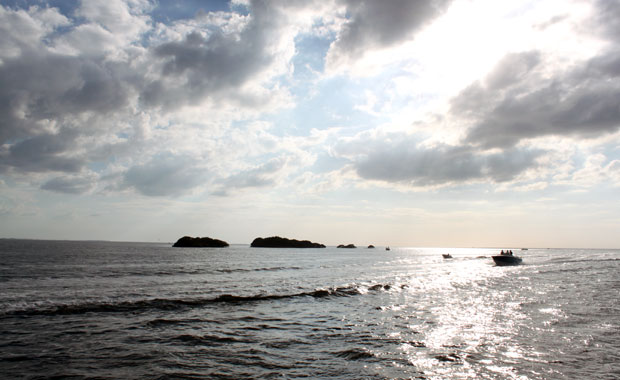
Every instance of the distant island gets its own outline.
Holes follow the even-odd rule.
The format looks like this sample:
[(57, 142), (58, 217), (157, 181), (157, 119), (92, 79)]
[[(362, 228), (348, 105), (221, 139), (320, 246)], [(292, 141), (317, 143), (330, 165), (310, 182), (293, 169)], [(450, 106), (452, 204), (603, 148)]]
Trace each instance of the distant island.
[(251, 247), (272, 248), (324, 248), (327, 247), (323, 244), (311, 242), (308, 240), (302, 240), (290, 239), (277, 236), (265, 238), (258, 237), (251, 243)]
[(358, 248), (353, 244), (349, 244), (347, 245), (341, 244), (336, 247), (338, 248)]
[(366, 248), (370, 249), (374, 249), (375, 247), (375, 246), (371, 244), (372, 245), (370, 245)]
[(193, 248), (212, 247), (219, 248), (223, 247), (227, 247), (230, 245), (226, 242), (218, 239), (214, 239), (207, 237), (196, 237), (184, 236), (174, 243), (173, 247), (189, 247)]

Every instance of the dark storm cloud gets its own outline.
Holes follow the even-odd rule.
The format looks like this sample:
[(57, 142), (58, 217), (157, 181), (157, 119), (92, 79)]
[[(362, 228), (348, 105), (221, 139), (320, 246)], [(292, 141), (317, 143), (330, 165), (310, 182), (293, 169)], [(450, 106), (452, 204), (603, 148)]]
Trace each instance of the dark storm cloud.
[(144, 195), (151, 196), (179, 196), (206, 182), (207, 178), (206, 170), (197, 166), (195, 160), (187, 156), (183, 156), (170, 154), (159, 154), (145, 164), (133, 166), (124, 174), (123, 183), (124, 187), (128, 187), (133, 188)]
[(367, 1), (347, 0), (345, 2), (349, 19), (345, 25), (330, 49), (334, 59), (338, 60), (342, 58), (355, 60), (368, 50), (388, 47), (407, 39), (429, 22), (442, 13), (452, 0), (424, 1), (396, 0), (390, 1)]
[(501, 182), (510, 181), (527, 169), (536, 166), (535, 160), (541, 152), (510, 150), (497, 153), (481, 153), (469, 147), (442, 146), (424, 149), (417, 148), (414, 143), (404, 143), (392, 147), (387, 147), (370, 153), (355, 163), (356, 171), (360, 177), (368, 179), (407, 183), (417, 186), (427, 186), (465, 183), (473, 181), (486, 181)]

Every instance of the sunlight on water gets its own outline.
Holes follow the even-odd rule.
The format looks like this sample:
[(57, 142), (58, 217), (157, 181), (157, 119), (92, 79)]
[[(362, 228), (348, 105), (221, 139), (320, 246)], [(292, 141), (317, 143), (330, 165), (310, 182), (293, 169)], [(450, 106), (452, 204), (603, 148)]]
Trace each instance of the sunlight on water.
[[(423, 325), (425, 352), (408, 345), (402, 345), (401, 348), (415, 366), (427, 373), (456, 376), (460, 378), (477, 378), (481, 367), (486, 367), (487, 371), (500, 373), (508, 378), (522, 378), (511, 372), (511, 366), (500, 367), (495, 364), (500, 357), (505, 361), (518, 361), (525, 357), (524, 349), (510, 343), (510, 337), (518, 334), (518, 321), (528, 318), (520, 312), (519, 302), (511, 301), (508, 285), (503, 289), (497, 287), (505, 273), (479, 257), (479, 252), (473, 250), (467, 253), (453, 254), (454, 258), (449, 261), (440, 260), (437, 267), (424, 279), (416, 278), (411, 281), (412, 286), (408, 289), (410, 302), (419, 305), (421, 299), (426, 298), (428, 304), (426, 308), (432, 313), (432, 322)], [(438, 257), (440, 250), (434, 250), (433, 254)]]

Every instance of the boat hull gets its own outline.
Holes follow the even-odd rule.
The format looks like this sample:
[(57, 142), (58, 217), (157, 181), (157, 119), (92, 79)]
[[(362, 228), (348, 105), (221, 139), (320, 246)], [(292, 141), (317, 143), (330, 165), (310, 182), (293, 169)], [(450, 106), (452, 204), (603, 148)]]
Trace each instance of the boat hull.
[(516, 256), (502, 255), (495, 255), (497, 256), (492, 256), (493, 260), (497, 266), (503, 266), (518, 265), (522, 262), (521, 258)]

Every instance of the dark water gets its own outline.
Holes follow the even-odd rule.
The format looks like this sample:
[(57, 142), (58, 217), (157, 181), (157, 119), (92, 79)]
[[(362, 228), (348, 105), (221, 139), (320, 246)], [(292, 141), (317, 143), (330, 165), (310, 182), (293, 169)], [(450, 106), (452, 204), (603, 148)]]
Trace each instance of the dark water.
[[(514, 252), (524, 257), (524, 266), (495, 268), (489, 256), (497, 251), (486, 249), (333, 249), (253, 249), (243, 245), (222, 249), (180, 249), (158, 244), (0, 240), (0, 376), (4, 378), (197, 379), (321, 378), (336, 379), (620, 379), (620, 250), (533, 249)], [(440, 255), (449, 251), (455, 258), (445, 261)]]

